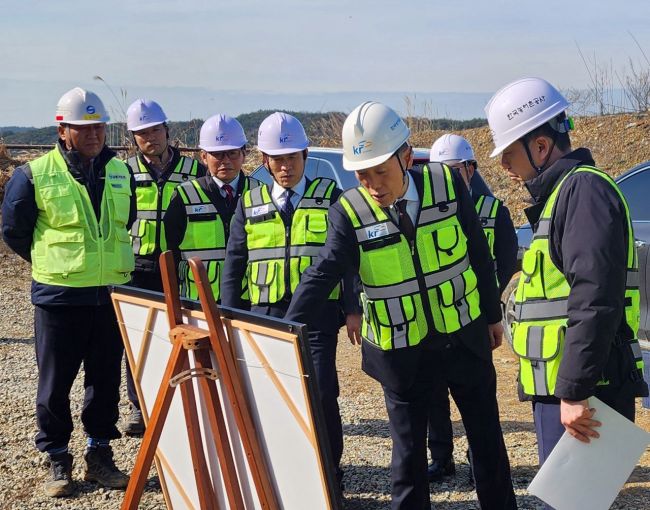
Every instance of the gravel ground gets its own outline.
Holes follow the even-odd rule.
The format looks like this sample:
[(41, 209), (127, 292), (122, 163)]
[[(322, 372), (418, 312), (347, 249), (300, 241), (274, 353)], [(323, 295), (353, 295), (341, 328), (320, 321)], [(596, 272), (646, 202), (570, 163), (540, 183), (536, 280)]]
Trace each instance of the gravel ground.
[[(0, 456), (0, 509), (118, 509), (124, 492), (100, 489), (96, 485), (79, 481), (82, 474), (82, 456), (85, 440), (81, 433), (79, 416), (83, 389), (81, 376), (76, 382), (72, 392), (72, 405), (76, 429), (71, 442), (71, 450), (77, 460), (73, 476), (78, 480), (76, 497), (64, 500), (53, 500), (43, 495), (41, 487), (47, 475), (47, 465), (44, 457), (34, 449), (33, 438), (36, 432), (34, 410), (37, 375), (33, 346), (33, 309), (29, 300), (29, 279), (28, 266), (13, 255), (9, 255), (0, 242), (0, 351)], [(389, 509), (389, 471), (391, 446), (382, 394), (379, 385), (360, 371), (359, 348), (353, 347), (342, 337), (339, 346), (339, 369), (341, 385), (341, 407), (344, 425), (345, 449), (342, 463), (345, 470), (345, 509)], [(541, 508), (539, 500), (527, 494), (526, 488), (537, 470), (536, 444), (529, 405), (518, 403), (514, 389), (516, 362), (505, 347), (494, 356), (499, 378), (499, 399), (505, 438), (512, 466), (513, 479), (520, 509)], [(432, 487), (431, 497), (434, 508), (442, 510), (461, 510), (478, 508), (475, 493), (468, 481), (468, 468), (464, 455), (467, 444), (458, 414), (454, 408), (456, 478)], [(650, 452), (646, 452), (612, 508), (631, 510), (650, 508)], [(113, 442), (117, 465), (129, 471), (132, 467), (139, 444), (139, 439), (125, 438)], [(164, 502), (153, 470), (140, 507), (146, 509), (164, 508)], [(650, 430), (650, 411), (638, 407), (638, 421), (646, 430)], [(124, 416), (127, 409), (125, 392), (120, 411)]]

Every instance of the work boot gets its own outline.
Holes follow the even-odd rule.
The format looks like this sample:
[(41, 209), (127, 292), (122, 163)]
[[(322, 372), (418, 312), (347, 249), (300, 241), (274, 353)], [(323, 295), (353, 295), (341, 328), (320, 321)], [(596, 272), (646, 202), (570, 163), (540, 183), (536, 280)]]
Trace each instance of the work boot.
[(444, 459), (433, 459), (427, 470), (428, 474), (428, 478), (430, 482), (436, 482), (440, 481), (445, 477), (455, 475), (455, 464), (452, 456)]
[(87, 448), (84, 458), (86, 465), (84, 476), (84, 481), (96, 482), (105, 487), (111, 488), (122, 489), (127, 487), (129, 480), (129, 476), (120, 471), (116, 466), (114, 462), (112, 448), (109, 446), (99, 446)]
[(130, 403), (129, 410), (129, 414), (126, 418), (123, 431), (125, 435), (132, 436), (140, 436), (144, 434), (145, 428), (143, 417), (141, 410), (136, 407), (133, 403)]
[(74, 487), (72, 479), (72, 474), (73, 456), (67, 452), (62, 453), (50, 456), (50, 478), (45, 482), (44, 489), (46, 495), (52, 497), (66, 497), (72, 495)]

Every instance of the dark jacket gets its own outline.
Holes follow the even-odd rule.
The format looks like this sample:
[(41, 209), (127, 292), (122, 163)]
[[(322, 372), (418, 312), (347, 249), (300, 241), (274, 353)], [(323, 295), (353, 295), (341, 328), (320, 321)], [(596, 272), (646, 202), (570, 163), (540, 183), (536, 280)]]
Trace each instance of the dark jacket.
[[(516, 271), (518, 244), (518, 240), (512, 220), (508, 209), (502, 202), (498, 207), (495, 220), (494, 243), (494, 254), (496, 261), (496, 270), (499, 288), (499, 293), (502, 294)], [(477, 196), (473, 198), (477, 201), (479, 197)]]
[[(477, 216), (474, 205), (465, 185), (458, 176), (453, 176), (458, 202), (458, 218), (468, 241), (468, 253), (471, 264), (477, 276), (482, 315), (457, 333), (450, 335), (440, 335), (430, 328), (431, 333), (418, 346), (388, 351), (383, 351), (365, 341), (362, 342), (362, 367), (365, 372), (393, 391), (404, 391), (412, 385), (421, 358), (420, 349), (440, 349), (459, 342), (478, 356), (488, 360), (492, 359), (487, 330), (487, 324), (501, 321), (501, 312), (493, 265), (488, 245)], [(359, 273), (359, 249), (353, 227), (341, 205), (337, 203), (330, 209), (327, 241), (315, 263), (306, 270), (293, 298), (285, 319), (302, 323), (309, 323), (312, 313), (320, 307), (347, 269)], [(420, 198), (423, 190), (423, 175), (421, 170), (410, 170)]]
[[(166, 238), (168, 247), (174, 254), (176, 262), (180, 261), (180, 251), (179, 247), (185, 235), (187, 224), (187, 217), (184, 203), (180, 195), (175, 191), (166, 212), (163, 217)], [(229, 236), (231, 221), (236, 209), (237, 204), (244, 190), (245, 181), (247, 178), (241, 171), (238, 183), (234, 198), (229, 206), (224, 198), (221, 194), (219, 187), (210, 174), (206, 175), (197, 179), (200, 186), (217, 210), (223, 222), (227, 241)]]
[[(38, 215), (31, 170), (29, 163), (16, 168), (5, 189), (5, 197), (2, 206), (2, 229), (4, 242), (22, 258), (31, 263), (31, 250), (34, 229)], [(101, 203), (104, 187), (105, 165), (117, 155), (105, 146), (88, 169), (84, 168), (77, 152), (73, 150), (68, 152), (60, 139), (54, 150), (59, 150), (67, 164), (70, 172), (77, 181), (86, 187), (97, 218), (100, 219)], [(104, 286), (79, 288), (50, 285), (32, 281), (32, 303), (36, 305), (97, 305), (110, 304), (108, 288)], [(135, 196), (135, 181), (131, 177), (130, 184), (132, 192), (128, 229), (135, 220), (136, 207)]]
[[(241, 283), (246, 274), (248, 263), (247, 235), (245, 229), (245, 215), (243, 203), (240, 199), (231, 223), (221, 286), (221, 303), (226, 306), (237, 308), (246, 307), (241, 298)], [(355, 273), (343, 271), (332, 285), (309, 322), (302, 321), (309, 325), (310, 332), (319, 331), (332, 334), (337, 332), (343, 322), (343, 313), (361, 313), (358, 297), (358, 277)], [(289, 306), (290, 296), (279, 303), (269, 306), (251, 306), (251, 311), (277, 317), (284, 317)], [(343, 278), (343, 292), (339, 302), (328, 301), (327, 297), (332, 290)], [(332, 202), (336, 201), (342, 192), (337, 187), (332, 194)], [(329, 215), (333, 210), (334, 205), (329, 209), (328, 220), (331, 224), (332, 219)], [(312, 182), (307, 178), (306, 190)]]
[[(571, 288), (568, 300), (568, 322), (565, 339), (564, 356), (560, 366), (554, 396), (571, 400), (582, 400), (601, 391), (621, 391), (640, 395), (648, 392), (644, 382), (632, 380), (633, 366), (631, 354), (622, 341), (634, 337), (624, 318), (628, 232), (624, 205), (611, 185), (594, 173), (580, 172), (566, 179), (557, 197), (550, 228), (550, 254), (552, 262), (562, 271)], [(564, 156), (526, 184), (534, 202), (525, 212), (534, 230), (547, 200), (554, 189), (573, 168), (580, 165), (594, 166), (594, 161), (588, 149), (580, 148)], [(609, 386), (595, 388), (597, 382), (604, 377), (611, 382)]]
[[(176, 147), (170, 146), (172, 152), (172, 156), (161, 173), (159, 174), (151, 169), (151, 165), (146, 160), (139, 150), (136, 155), (138, 160), (149, 172), (157, 186), (160, 194), (163, 187), (178, 164), (182, 156), (180, 152)], [(136, 255), (135, 260), (135, 272), (153, 272), (157, 275), (159, 270), (158, 266), (161, 249), (159, 244), (151, 255)], [(198, 162), (197, 173), (197, 178), (205, 176), (207, 171), (204, 165)], [(161, 225), (164, 216), (164, 212), (161, 208), (160, 215)], [(166, 230), (164, 235), (167, 236)]]

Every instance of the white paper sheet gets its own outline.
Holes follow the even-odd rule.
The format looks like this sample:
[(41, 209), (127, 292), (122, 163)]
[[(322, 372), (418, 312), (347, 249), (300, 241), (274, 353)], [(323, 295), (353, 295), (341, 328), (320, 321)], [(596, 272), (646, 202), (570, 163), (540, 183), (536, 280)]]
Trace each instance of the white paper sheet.
[(605, 510), (610, 508), (650, 441), (650, 434), (631, 422), (595, 397), (589, 399), (590, 407), (597, 409), (593, 418), (603, 423), (597, 430), (601, 436), (587, 444), (581, 442), (565, 432), (556, 446), (529, 486), (527, 490), (558, 510)]

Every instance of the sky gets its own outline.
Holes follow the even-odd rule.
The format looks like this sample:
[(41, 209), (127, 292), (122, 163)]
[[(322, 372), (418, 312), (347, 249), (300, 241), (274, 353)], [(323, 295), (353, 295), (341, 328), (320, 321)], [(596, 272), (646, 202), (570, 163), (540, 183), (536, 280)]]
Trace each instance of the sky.
[(232, 115), (269, 108), (309, 111), (349, 111), (365, 99), (382, 100), (404, 114), (411, 113), (459, 118), (483, 117), (483, 106), (496, 89), (521, 76), (542, 76), (562, 89), (590, 87), (590, 75), (579, 54), (622, 73), (630, 58), (639, 63), (644, 59), (633, 38), (650, 57), (650, 10), (648, 0), (600, 1), (454, 0), (371, 0), (243, 0), (224, 2), (217, 0), (107, 0), (103, 2), (24, 0), (0, 0), (0, 126), (45, 126), (53, 123), (56, 101), (67, 90), (78, 85), (99, 93), (115, 120), (121, 120), (128, 104), (140, 96), (159, 101), (172, 121), (207, 117), (218, 112)]

